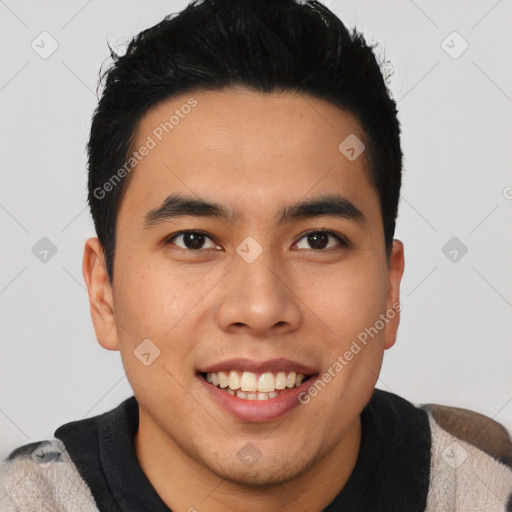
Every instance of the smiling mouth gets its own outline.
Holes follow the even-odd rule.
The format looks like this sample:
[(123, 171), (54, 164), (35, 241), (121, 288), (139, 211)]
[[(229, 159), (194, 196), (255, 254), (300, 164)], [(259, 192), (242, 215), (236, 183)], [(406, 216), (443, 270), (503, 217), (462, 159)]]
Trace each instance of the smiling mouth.
[(230, 371), (208, 372), (200, 372), (200, 376), (210, 384), (222, 390), (232, 396), (246, 400), (256, 400), (261, 401), (276, 398), (291, 389), (299, 387), (314, 375), (306, 375), (301, 373), (280, 371), (259, 373), (232, 370)]

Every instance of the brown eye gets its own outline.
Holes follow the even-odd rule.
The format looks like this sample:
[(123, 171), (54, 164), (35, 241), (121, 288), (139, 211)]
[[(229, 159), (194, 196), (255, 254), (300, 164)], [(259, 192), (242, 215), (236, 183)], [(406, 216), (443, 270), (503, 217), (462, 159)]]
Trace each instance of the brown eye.
[[(341, 236), (334, 233), (330, 231), (322, 230), (316, 230), (308, 233), (300, 239), (305, 240), (309, 247), (298, 247), (301, 249), (309, 249), (317, 250), (330, 249), (339, 245), (342, 247), (348, 247), (347, 243)], [(329, 245), (329, 238), (336, 240), (338, 244), (334, 243), (334, 244)], [(302, 242), (298, 241), (297, 246)]]
[[(166, 240), (166, 244), (173, 244), (177, 246), (182, 249), (196, 251), (206, 248), (207, 249), (216, 248), (221, 249), (209, 236), (202, 232), (198, 231), (184, 231), (171, 236), (171, 237)], [(210, 247), (205, 247), (205, 241), (210, 240)], [(182, 245), (174, 242), (175, 240), (179, 240), (182, 239), (181, 243)]]

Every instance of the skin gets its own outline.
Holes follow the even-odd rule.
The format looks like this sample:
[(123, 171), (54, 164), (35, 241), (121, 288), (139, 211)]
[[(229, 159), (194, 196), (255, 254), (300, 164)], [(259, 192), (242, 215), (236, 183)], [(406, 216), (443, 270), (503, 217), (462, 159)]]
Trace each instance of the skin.
[[(112, 288), (108, 282), (103, 252), (97, 238), (89, 238), (84, 247), (83, 272), (89, 293), (92, 319), (99, 344), (109, 350), (119, 350), (128, 379), (139, 404), (140, 419), (135, 444), (141, 467), (164, 502), (173, 510), (245, 511), (320, 511), (330, 503), (345, 484), (357, 460), (361, 435), (360, 413), (370, 398), (381, 368), (384, 351), (394, 345), (399, 322), (399, 313), (306, 405), (301, 405), (279, 420), (260, 423), (243, 422), (232, 417), (210, 399), (195, 373), (198, 368), (238, 356), (260, 361), (283, 356), (325, 372), (348, 349), (356, 336), (399, 301), (399, 289), (404, 267), (403, 244), (395, 239), (388, 264), (386, 260), (383, 227), (378, 196), (367, 176), (365, 153), (351, 163), (337, 148), (350, 133), (364, 139), (357, 119), (324, 100), (291, 93), (265, 95), (237, 88), (217, 92), (205, 91), (174, 97), (152, 108), (139, 123), (135, 147), (140, 147), (155, 128), (193, 95), (199, 104), (137, 165), (118, 212), (114, 278)], [(180, 217), (145, 230), (143, 226), (144, 214), (157, 207), (174, 191), (218, 202), (240, 213), (232, 224), (214, 218)], [(277, 228), (273, 216), (284, 205), (332, 191), (345, 195), (365, 216), (364, 224), (328, 216), (299, 220)], [(330, 236), (328, 249), (312, 249), (304, 232), (325, 227), (350, 239), (349, 249)], [(177, 231), (199, 229), (211, 235), (198, 252), (186, 251), (182, 236), (165, 245), (164, 240)], [(160, 349), (160, 356), (147, 367), (133, 354), (135, 348), (147, 337)], [(250, 235), (264, 250), (250, 265), (237, 254), (236, 247)], [(261, 452), (261, 457), (251, 468), (241, 463), (235, 454), (249, 441)]]

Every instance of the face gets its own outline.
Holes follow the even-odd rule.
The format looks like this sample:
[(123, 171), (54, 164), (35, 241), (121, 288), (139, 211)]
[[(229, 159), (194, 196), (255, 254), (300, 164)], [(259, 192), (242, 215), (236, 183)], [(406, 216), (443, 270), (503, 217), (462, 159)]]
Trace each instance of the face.
[(140, 157), (118, 211), (113, 288), (109, 287), (97, 238), (87, 241), (83, 272), (92, 295), (91, 308), (98, 340), (107, 349), (120, 351), (126, 373), (140, 407), (140, 423), (165, 445), (221, 478), (250, 485), (278, 484), (302, 473), (336, 449), (351, 432), (376, 383), (385, 350), (394, 344), (398, 322), (399, 285), (403, 270), (403, 247), (397, 240), (387, 265), (379, 197), (368, 179), (366, 153), (350, 159), (338, 147), (349, 135), (365, 138), (355, 117), (320, 99), (288, 93), (266, 95), (239, 89), (179, 95), (156, 106), (140, 121), (134, 146)]

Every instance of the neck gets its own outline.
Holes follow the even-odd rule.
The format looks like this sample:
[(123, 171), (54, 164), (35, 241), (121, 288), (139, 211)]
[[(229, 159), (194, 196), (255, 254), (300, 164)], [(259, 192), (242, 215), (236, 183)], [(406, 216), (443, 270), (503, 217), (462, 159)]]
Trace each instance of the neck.
[(222, 512), (227, 510), (253, 512), (264, 510), (271, 512), (321, 511), (328, 506), (345, 485), (356, 464), (361, 440), (361, 424), (359, 415), (348, 428), (339, 442), (334, 447), (329, 447), (300, 474), (288, 481), (277, 485), (261, 487), (246, 487), (220, 478), (203, 464), (186, 453), (152, 422), (139, 405), (139, 427), (135, 439), (135, 448), (139, 462), (148, 479), (162, 500), (172, 510)]

